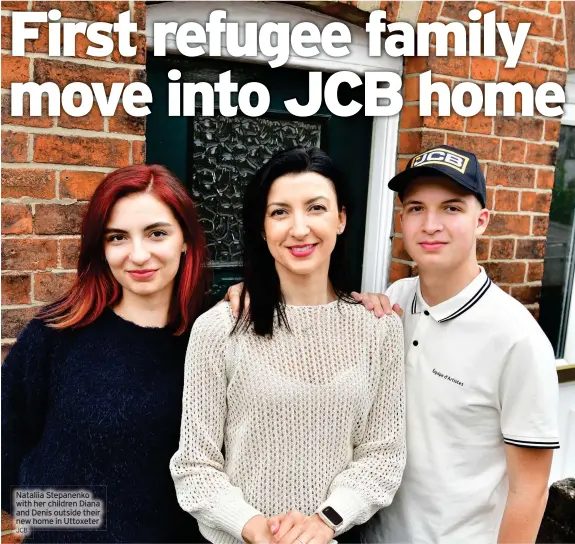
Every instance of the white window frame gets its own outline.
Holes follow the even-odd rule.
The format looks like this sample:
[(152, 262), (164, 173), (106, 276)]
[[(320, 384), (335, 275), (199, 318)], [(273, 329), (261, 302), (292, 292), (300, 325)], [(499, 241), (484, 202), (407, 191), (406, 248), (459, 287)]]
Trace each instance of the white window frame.
[[(557, 359), (557, 365), (558, 369), (572, 368), (575, 364), (575, 281), (573, 281), (571, 287), (572, 290), (568, 312), (567, 323), (566, 339), (563, 359)], [(564, 107), (564, 114), (561, 121), (562, 125), (566, 125), (575, 126), (575, 70), (568, 73), (566, 88), (566, 103)], [(575, 228), (574, 226), (572, 237), (572, 242), (570, 251), (569, 262), (575, 257), (573, 253), (575, 249)]]
[[(387, 188), (387, 182), (396, 174), (397, 149), (399, 125), (399, 115), (391, 117), (374, 117), (373, 124), (363, 263), (362, 291), (384, 293), (388, 284), (391, 264), (394, 193)], [(305, 21), (314, 23), (320, 28), (337, 19), (310, 10), (302, 7), (272, 2), (224, 2), (220, 1), (204, 2), (179, 2), (175, 1), (152, 5), (147, 8), (146, 32), (148, 49), (153, 50), (153, 23), (175, 21), (179, 25), (189, 21), (207, 22), (210, 11), (218, 9), (227, 10), (227, 20), (240, 23), (240, 40), (242, 40), (241, 30), (244, 22), (257, 22), (261, 24), (270, 21), (297, 23)], [(285, 67), (330, 72), (349, 70), (362, 75), (368, 71), (389, 71), (402, 74), (403, 67), (402, 58), (393, 58), (385, 54), (375, 57), (368, 56), (368, 37), (364, 29), (349, 23), (352, 39), (349, 56), (333, 60), (322, 52), (314, 58), (306, 58), (290, 55)], [(168, 36), (166, 49), (170, 53), (178, 53), (174, 36)], [(248, 62), (266, 64), (268, 59), (259, 53), (258, 57), (249, 57)], [(240, 62), (246, 59), (232, 58), (227, 51), (223, 38), (222, 57)]]

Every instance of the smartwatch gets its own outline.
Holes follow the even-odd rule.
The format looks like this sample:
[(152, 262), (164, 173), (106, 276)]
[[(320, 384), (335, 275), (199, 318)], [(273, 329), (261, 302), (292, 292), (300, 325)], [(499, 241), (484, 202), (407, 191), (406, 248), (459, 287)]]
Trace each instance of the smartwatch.
[(338, 512), (330, 506), (328, 506), (323, 509), (316, 512), (322, 520), (333, 530), (336, 531), (343, 522), (343, 519), (340, 514), (336, 513)]

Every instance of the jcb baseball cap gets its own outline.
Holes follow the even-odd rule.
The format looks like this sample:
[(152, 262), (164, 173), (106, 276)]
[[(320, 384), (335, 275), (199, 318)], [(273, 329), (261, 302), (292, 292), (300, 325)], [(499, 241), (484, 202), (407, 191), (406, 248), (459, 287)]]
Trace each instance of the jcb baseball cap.
[(445, 175), (475, 195), (484, 207), (486, 206), (486, 184), (484, 176), (476, 156), (472, 153), (446, 145), (435, 147), (417, 155), (410, 159), (405, 170), (397, 175), (389, 181), (388, 186), (391, 190), (398, 192), (399, 198), (403, 201), (403, 195), (409, 183), (416, 177)]

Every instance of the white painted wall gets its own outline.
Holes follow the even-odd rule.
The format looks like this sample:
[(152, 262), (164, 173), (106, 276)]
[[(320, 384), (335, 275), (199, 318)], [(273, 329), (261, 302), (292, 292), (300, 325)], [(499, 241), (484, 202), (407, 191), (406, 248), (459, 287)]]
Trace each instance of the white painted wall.
[(559, 434), (560, 448), (554, 452), (554, 455), (550, 478), (550, 483), (569, 477), (575, 477), (575, 382), (560, 384), (559, 399)]

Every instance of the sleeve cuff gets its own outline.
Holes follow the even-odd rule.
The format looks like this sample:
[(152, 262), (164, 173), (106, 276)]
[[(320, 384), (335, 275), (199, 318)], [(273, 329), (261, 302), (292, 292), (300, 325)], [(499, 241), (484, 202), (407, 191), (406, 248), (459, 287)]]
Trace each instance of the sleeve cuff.
[(356, 491), (348, 488), (336, 488), (323, 503), (318, 507), (318, 512), (329, 506), (333, 508), (343, 519), (343, 523), (336, 531), (334, 537), (348, 530), (352, 526), (356, 524), (356, 521), (369, 507)]
[(512, 435), (503, 435), (504, 443), (519, 447), (547, 449), (558, 449), (560, 446), (559, 441), (556, 437), (546, 438), (534, 438), (520, 437)]
[(218, 511), (216, 520), (218, 528), (230, 534), (243, 543), (242, 532), (245, 524), (254, 517), (263, 514), (244, 500), (241, 492), (238, 494), (228, 495), (221, 498), (217, 509)]

